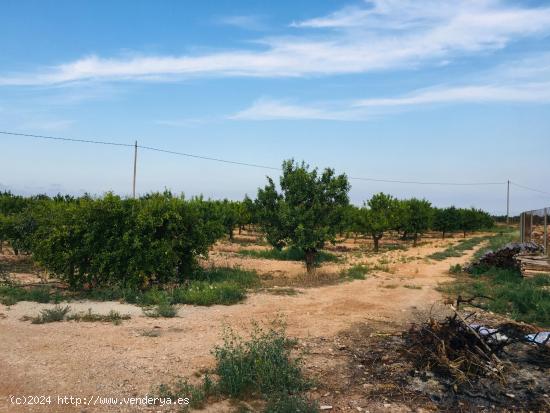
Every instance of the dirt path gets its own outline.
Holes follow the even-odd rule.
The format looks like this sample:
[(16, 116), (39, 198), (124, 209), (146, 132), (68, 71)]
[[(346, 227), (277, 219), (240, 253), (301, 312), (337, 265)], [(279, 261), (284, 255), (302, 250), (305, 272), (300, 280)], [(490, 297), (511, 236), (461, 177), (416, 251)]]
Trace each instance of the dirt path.
[[(66, 322), (36, 325), (18, 320), (22, 315), (34, 315), (43, 304), (21, 302), (9, 309), (0, 305), (0, 311), (5, 317), (0, 319), (0, 412), (25, 411), (98, 411), (143, 411), (143, 409), (118, 407), (114, 408), (75, 407), (54, 405), (17, 408), (7, 402), (8, 395), (64, 395), (86, 397), (93, 395), (117, 397), (142, 397), (151, 391), (153, 385), (168, 383), (178, 376), (190, 377), (199, 369), (212, 366), (211, 349), (220, 342), (220, 331), (224, 322), (238, 328), (249, 325), (250, 320), (269, 320), (279, 313), (286, 318), (289, 335), (304, 339), (315, 337), (330, 337), (358, 322), (386, 322), (398, 328), (409, 321), (416, 313), (428, 311), (442, 297), (434, 288), (440, 282), (447, 280), (449, 265), (468, 261), (472, 252), (460, 257), (437, 262), (418, 259), (393, 265), (393, 273), (376, 273), (363, 280), (303, 290), (296, 296), (282, 296), (264, 293), (252, 294), (244, 303), (231, 306), (196, 307), (182, 306), (179, 311), (179, 317), (174, 319), (153, 319), (142, 316), (139, 308), (114, 302), (104, 303), (70, 303), (71, 307), (80, 310), (92, 307), (99, 312), (116, 309), (124, 313), (133, 313), (133, 318), (119, 326), (108, 324)], [(406, 255), (422, 257), (440, 248), (429, 245), (406, 251)], [(161, 334), (157, 337), (142, 336), (141, 331), (153, 329)], [(409, 288), (413, 285), (422, 288)]]

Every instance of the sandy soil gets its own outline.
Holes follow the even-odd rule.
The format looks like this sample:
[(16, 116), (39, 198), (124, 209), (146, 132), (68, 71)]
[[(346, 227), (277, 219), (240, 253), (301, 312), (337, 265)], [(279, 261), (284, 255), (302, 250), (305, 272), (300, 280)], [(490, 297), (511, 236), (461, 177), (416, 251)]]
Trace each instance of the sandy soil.
[[(139, 307), (113, 302), (69, 302), (73, 311), (85, 311), (91, 307), (95, 312), (106, 313), (112, 309), (132, 315), (132, 319), (118, 326), (107, 323), (86, 323), (66, 322), (35, 325), (19, 320), (23, 315), (35, 315), (41, 308), (51, 306), (37, 303), (21, 302), (9, 308), (0, 305), (0, 412), (36, 411), (63, 412), (143, 411), (143, 408), (115, 407), (28, 406), (16, 408), (7, 401), (8, 395), (66, 395), (80, 397), (100, 396), (111, 397), (141, 397), (149, 393), (156, 384), (168, 383), (178, 376), (191, 377), (195, 371), (213, 366), (212, 348), (220, 342), (220, 331), (225, 322), (240, 330), (247, 327), (251, 320), (269, 320), (278, 314), (283, 315), (288, 325), (288, 333), (305, 341), (332, 337), (356, 323), (369, 324), (385, 324), (400, 328), (422, 313), (429, 312), (433, 304), (441, 300), (440, 294), (434, 289), (438, 283), (448, 279), (449, 265), (467, 261), (472, 253), (438, 262), (423, 259), (426, 255), (444, 248), (456, 240), (436, 240), (415, 248), (387, 252), (376, 256), (359, 256), (350, 258), (346, 264), (329, 264), (321, 270), (338, 270), (357, 262), (386, 263), (388, 272), (377, 271), (366, 279), (315, 288), (301, 289), (297, 295), (283, 296), (266, 293), (251, 294), (243, 303), (231, 306), (195, 307), (181, 305), (177, 319), (153, 319), (145, 317)], [(213, 263), (254, 268), (263, 274), (281, 273), (288, 278), (304, 272), (300, 263), (253, 259), (215, 251), (212, 258)], [(228, 411), (228, 404), (212, 406), (211, 411)], [(159, 337), (149, 337), (142, 334), (146, 330), (158, 330)], [(421, 289), (405, 288), (414, 284)], [(332, 411), (340, 411), (337, 405)]]

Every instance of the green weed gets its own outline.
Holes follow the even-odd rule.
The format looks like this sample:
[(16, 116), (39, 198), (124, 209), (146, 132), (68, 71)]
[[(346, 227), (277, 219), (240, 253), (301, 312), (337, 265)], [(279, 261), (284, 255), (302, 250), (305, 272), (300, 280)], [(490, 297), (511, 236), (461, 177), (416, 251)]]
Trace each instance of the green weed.
[[(299, 249), (290, 247), (280, 250), (276, 249), (262, 250), (251, 250), (241, 249), (238, 254), (251, 257), (287, 261), (305, 261), (305, 253)], [(342, 259), (336, 255), (326, 251), (318, 251), (316, 258), (316, 263), (319, 264), (325, 262), (338, 262)]]
[(361, 264), (357, 264), (347, 269), (342, 271), (342, 276), (347, 278), (364, 280), (370, 269), (367, 265)]
[(318, 405), (314, 402), (307, 399), (299, 395), (290, 395), (287, 393), (283, 393), (269, 397), (264, 413), (292, 413), (296, 412), (303, 413), (315, 413), (319, 412)]
[(287, 338), (285, 332), (285, 326), (279, 322), (274, 322), (269, 328), (265, 329), (255, 324), (250, 338), (247, 342), (230, 328), (225, 331), (223, 344), (214, 349), (214, 354), (217, 362), (215, 371), (219, 378), (218, 387), (221, 393), (234, 397), (241, 397), (256, 392), (263, 394), (293, 393), (301, 391), (307, 388), (309, 383), (302, 377), (301, 366), (301, 359), (291, 357), (291, 350), (296, 342)]
[(40, 324), (63, 321), (66, 315), (70, 310), (69, 306), (62, 307), (58, 305), (54, 307), (49, 309), (45, 309), (41, 310), (39, 315), (35, 317), (30, 318), (32, 324)]
[(152, 308), (147, 308), (143, 310), (144, 314), (149, 317), (157, 318), (159, 317), (168, 318), (172, 318), (177, 316), (177, 309), (174, 305), (166, 303), (161, 303), (156, 306)]
[(544, 327), (550, 326), (550, 275), (539, 275), (532, 278), (523, 278), (518, 271), (492, 267), (484, 270), (479, 270), (476, 274), (459, 276), (455, 282), (442, 285), (440, 289), (454, 298), (458, 295), (465, 297), (483, 296), (491, 298), (479, 298), (479, 305), (487, 310), (503, 314), (520, 321), (537, 324)]
[(72, 320), (78, 322), (111, 322), (116, 325), (120, 325), (123, 320), (127, 320), (131, 318), (131, 316), (127, 314), (120, 314), (118, 311), (112, 310), (107, 314), (105, 315), (93, 313), (91, 309), (88, 309), (88, 312), (83, 312), (72, 314), (67, 316), (67, 320)]
[(460, 257), (464, 255), (465, 251), (472, 249), (479, 244), (491, 238), (491, 237), (484, 236), (482, 237), (475, 237), (470, 239), (464, 240), (460, 240), (455, 246), (451, 246), (442, 251), (435, 252), (427, 257), (428, 258), (440, 261), (452, 257)]

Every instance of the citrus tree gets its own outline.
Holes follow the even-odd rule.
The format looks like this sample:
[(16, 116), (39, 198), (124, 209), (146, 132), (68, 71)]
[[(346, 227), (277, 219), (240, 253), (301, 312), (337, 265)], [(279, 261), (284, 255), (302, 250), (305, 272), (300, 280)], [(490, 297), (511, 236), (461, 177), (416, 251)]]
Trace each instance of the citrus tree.
[(307, 271), (312, 272), (315, 266), (318, 252), (328, 242), (334, 242), (346, 209), (349, 204), (348, 194), (350, 187), (346, 174), (336, 175), (333, 169), (327, 168), (320, 174), (316, 168), (311, 170), (304, 162), (299, 164), (292, 160), (283, 162), (280, 183), (280, 193), (276, 188), (273, 180), (268, 177), (268, 183), (263, 189), (259, 189), (257, 199), (257, 206), (259, 222), (269, 242), (276, 248), (281, 248), (285, 245), (289, 245), (303, 252)]
[(430, 201), (422, 199), (413, 198), (402, 201), (401, 221), (402, 228), (405, 233), (412, 237), (414, 246), (416, 246), (418, 240), (423, 234), (429, 230), (432, 224), (433, 212)]
[(438, 231), (442, 233), (442, 238), (444, 239), (446, 234), (459, 230), (460, 226), (460, 210), (459, 210), (453, 206), (441, 209), (439, 208), (434, 208), (433, 221), (432, 230)]
[(372, 237), (374, 245), (374, 251), (379, 252), (379, 242), (382, 238), (385, 232), (391, 229), (395, 228), (396, 222), (398, 215), (398, 201), (390, 195), (379, 193), (374, 195), (367, 201), (365, 206), (359, 211), (358, 218), (358, 230), (362, 233)]

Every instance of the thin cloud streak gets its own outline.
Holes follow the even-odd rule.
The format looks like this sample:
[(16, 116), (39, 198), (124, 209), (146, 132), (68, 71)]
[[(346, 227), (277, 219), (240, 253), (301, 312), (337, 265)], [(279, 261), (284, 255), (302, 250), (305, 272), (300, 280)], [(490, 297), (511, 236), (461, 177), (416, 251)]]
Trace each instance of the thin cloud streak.
[[(0, 86), (21, 86), (54, 85), (95, 80), (106, 81), (175, 81), (196, 76), (278, 77), (325, 76), (411, 68), (431, 63), (436, 64), (442, 60), (504, 48), (513, 41), (528, 37), (546, 36), (550, 34), (550, 7), (529, 8), (508, 6), (501, 0), (440, 0), (420, 0), (412, 1), (376, 0), (366, 4), (364, 8), (344, 8), (330, 15), (293, 24), (296, 35), (256, 39), (255, 49), (231, 50), (195, 56), (140, 56), (113, 58), (92, 55), (33, 73), (0, 74)], [(259, 43), (264, 50), (256, 49)]]

